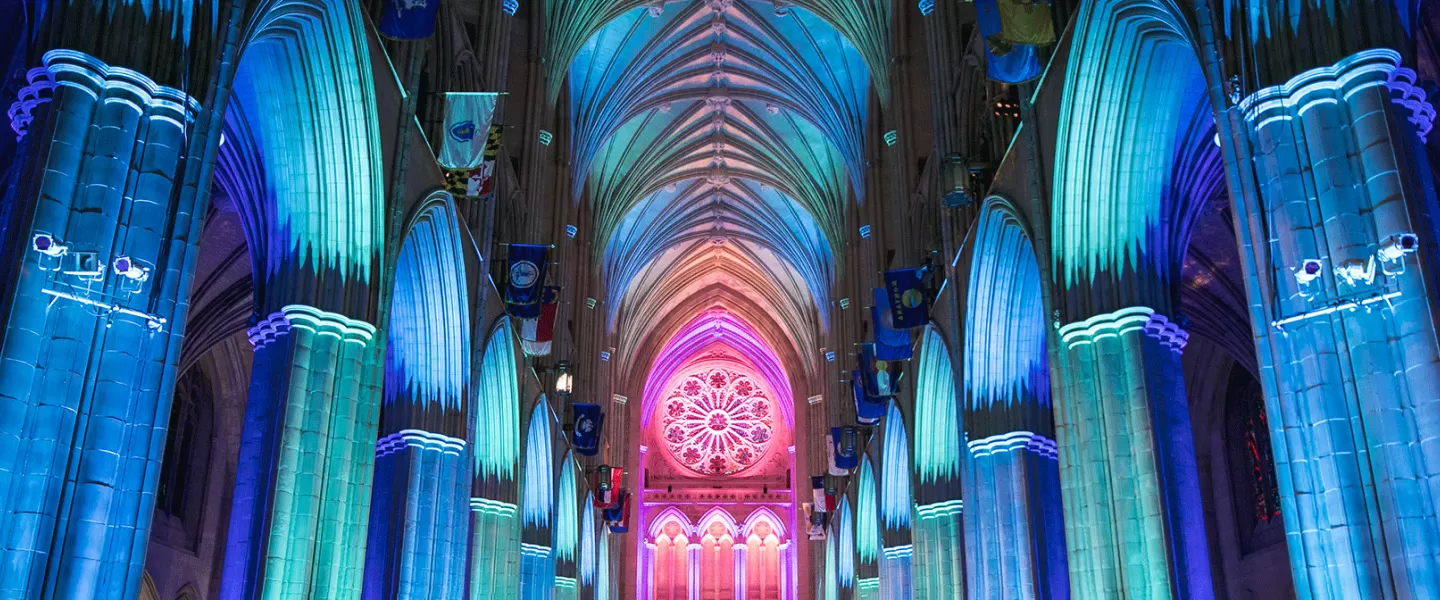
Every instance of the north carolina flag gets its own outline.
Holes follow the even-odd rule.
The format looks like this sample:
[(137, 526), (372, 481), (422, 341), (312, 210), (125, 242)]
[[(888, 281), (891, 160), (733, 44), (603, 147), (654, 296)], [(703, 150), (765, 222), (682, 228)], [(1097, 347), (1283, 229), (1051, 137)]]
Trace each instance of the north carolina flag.
[(623, 468), (601, 465), (592, 476), (592, 486), (595, 491), (593, 503), (596, 508), (607, 509), (613, 506), (618, 496), (618, 491), (623, 487)]
[(527, 356), (548, 356), (551, 352), (557, 308), (560, 296), (560, 287), (548, 286), (543, 289), (540, 313), (537, 318), (523, 320), (521, 328), (521, 338), (522, 348)]

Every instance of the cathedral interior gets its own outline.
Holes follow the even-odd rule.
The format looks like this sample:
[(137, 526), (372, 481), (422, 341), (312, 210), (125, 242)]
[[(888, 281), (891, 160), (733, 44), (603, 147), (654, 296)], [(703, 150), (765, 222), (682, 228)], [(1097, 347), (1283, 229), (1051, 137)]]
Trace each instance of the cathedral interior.
[(0, 600), (617, 600), (1440, 599), (1440, 141), (1429, 143), (1440, 85), (1440, 4), (1414, 0), (4, 0), (0, 8), (0, 105), (9, 119), (0, 154)]

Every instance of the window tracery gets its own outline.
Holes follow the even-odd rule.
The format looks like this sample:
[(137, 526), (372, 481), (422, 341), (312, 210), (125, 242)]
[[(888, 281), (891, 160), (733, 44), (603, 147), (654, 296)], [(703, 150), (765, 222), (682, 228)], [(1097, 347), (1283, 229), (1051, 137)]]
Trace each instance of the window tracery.
[(677, 384), (663, 404), (662, 435), (669, 451), (676, 461), (694, 472), (705, 475), (728, 475), (743, 471), (759, 463), (769, 450), (774, 433), (774, 408), (772, 399), (750, 376), (730, 369), (715, 368), (689, 375)]

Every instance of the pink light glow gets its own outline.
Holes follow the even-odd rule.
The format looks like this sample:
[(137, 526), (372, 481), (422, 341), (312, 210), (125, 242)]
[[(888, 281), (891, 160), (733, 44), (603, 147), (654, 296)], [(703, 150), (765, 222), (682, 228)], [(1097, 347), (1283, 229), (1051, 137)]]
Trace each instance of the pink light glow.
[(689, 367), (709, 352), (716, 351), (729, 356), (735, 364), (734, 369), (741, 372), (755, 372), (767, 384), (787, 430), (794, 427), (792, 394), (788, 379), (777, 355), (760, 335), (748, 323), (725, 310), (711, 310), (698, 315), (675, 335), (655, 360), (646, 383), (642, 413), (642, 426), (649, 426), (659, 404), (675, 386), (681, 369)]

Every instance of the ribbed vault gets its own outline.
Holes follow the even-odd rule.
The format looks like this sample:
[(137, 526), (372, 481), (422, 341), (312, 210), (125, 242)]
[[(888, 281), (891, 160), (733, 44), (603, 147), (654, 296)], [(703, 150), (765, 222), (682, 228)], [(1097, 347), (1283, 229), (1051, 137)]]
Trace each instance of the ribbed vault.
[(568, 65), (575, 201), (588, 202), (595, 219), (592, 259), (606, 286), (607, 330), (616, 335), (622, 372), (652, 368), (649, 349), (662, 347), (699, 313), (719, 307), (729, 310), (749, 328), (768, 324), (778, 339), (768, 340), (802, 378), (818, 367), (800, 359), (800, 348), (815, 348), (829, 321), (830, 289), (843, 261), (846, 204), (861, 199), (864, 148), (875, 54), (884, 35), (855, 32), (888, 30), (888, 10), (798, 3), (792, 6), (756, 0), (713, 0), (679, 3), (613, 3), (574, 2), (556, 2), (547, 13), (551, 64)]

